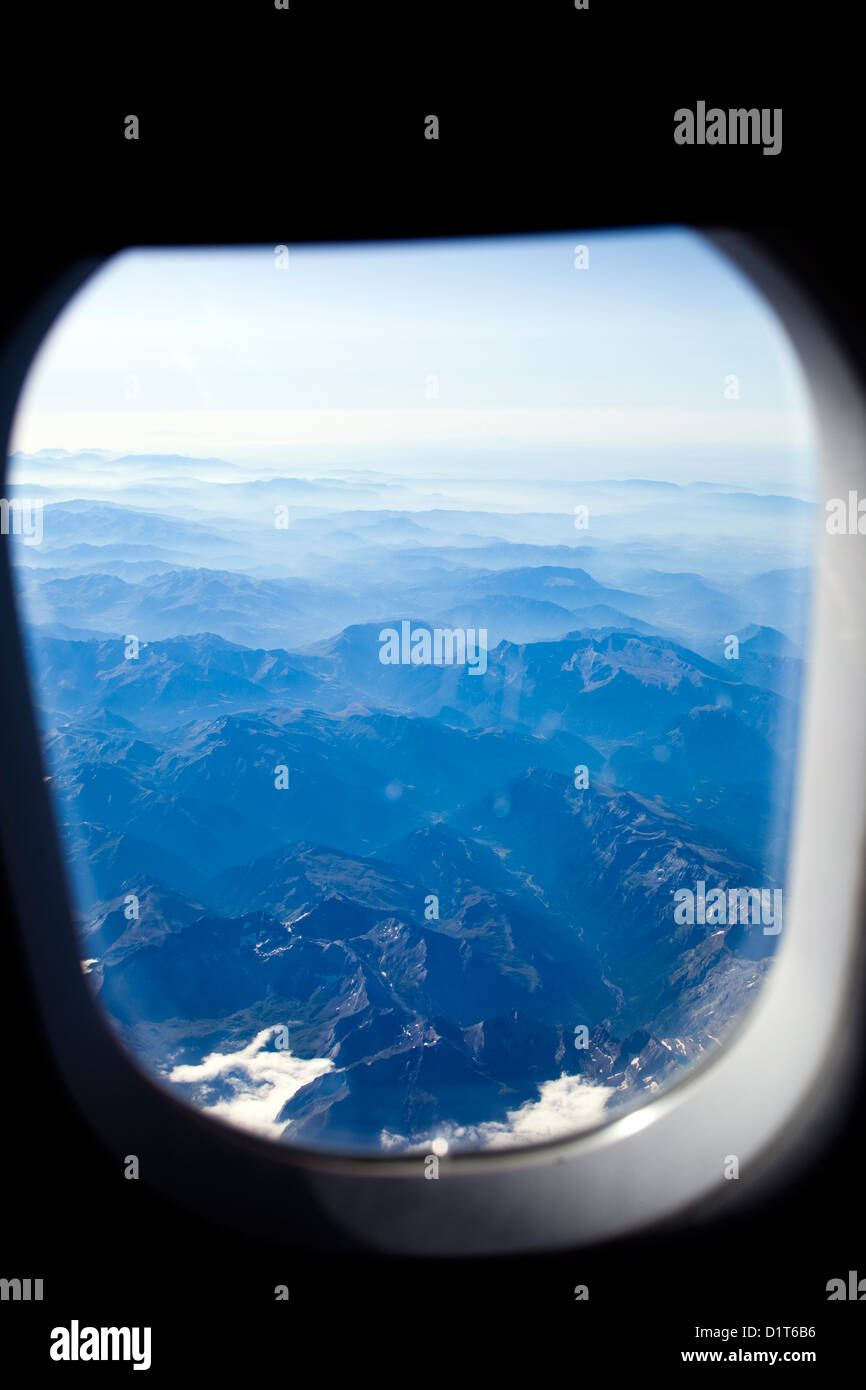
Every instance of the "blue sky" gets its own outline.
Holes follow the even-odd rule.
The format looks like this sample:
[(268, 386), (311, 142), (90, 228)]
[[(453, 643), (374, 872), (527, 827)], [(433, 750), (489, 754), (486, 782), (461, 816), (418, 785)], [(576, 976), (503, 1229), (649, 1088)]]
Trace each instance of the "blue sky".
[[(579, 468), (603, 476), (632, 475), (645, 454), (650, 476), (707, 477), (729, 457), (733, 468), (756, 456), (768, 481), (804, 467), (811, 441), (810, 413), (799, 367), (774, 316), (738, 272), (694, 232), (668, 229), (637, 232), (355, 246), (291, 247), (288, 271), (276, 270), (273, 246), (229, 251), (130, 251), (118, 256), (81, 291), (43, 344), (20, 403), (12, 449), (96, 447), (124, 453), (174, 452), (302, 473), (324, 461), (399, 471), (465, 469), (494, 450), (522, 467), (534, 449), (551, 477)], [(589, 247), (589, 269), (574, 269), (574, 246)], [(738, 377), (739, 399), (725, 399), (725, 382)]]

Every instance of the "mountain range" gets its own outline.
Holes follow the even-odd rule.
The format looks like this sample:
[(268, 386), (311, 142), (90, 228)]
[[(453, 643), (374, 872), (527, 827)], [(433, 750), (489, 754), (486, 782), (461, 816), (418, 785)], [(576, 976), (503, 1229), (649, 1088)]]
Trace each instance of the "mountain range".
[[(284, 1142), (337, 1151), (425, 1151), (434, 1135), (459, 1148), (532, 1141), (575, 1130), (645, 1101), (716, 1050), (741, 1020), (770, 968), (777, 937), (740, 923), (678, 923), (674, 895), (697, 886), (772, 889), (785, 884), (801, 691), (806, 675), (810, 562), (801, 537), (814, 509), (803, 500), (709, 485), (591, 483), (584, 494), (595, 513), (588, 539), (574, 528), (574, 497), (539, 479), (537, 511), (458, 504), (440, 479), (426, 485), (373, 472), (250, 479), (203, 459), (201, 476), (178, 461), (134, 458), (111, 495), (76, 496), (71, 485), (45, 482), (44, 546), (12, 546), (48, 780), (63, 841), (86, 974), (119, 1036), (161, 1083), (218, 1117)], [(485, 665), (382, 662), (382, 630), (410, 626), (484, 632)], [(51, 478), (84, 466), (61, 452), (25, 461)], [(273, 507), (288, 502), (289, 529), (274, 528)], [(774, 519), (790, 528), (774, 545), (765, 538)], [(112, 458), (96, 455), (93, 477), (110, 475)]]

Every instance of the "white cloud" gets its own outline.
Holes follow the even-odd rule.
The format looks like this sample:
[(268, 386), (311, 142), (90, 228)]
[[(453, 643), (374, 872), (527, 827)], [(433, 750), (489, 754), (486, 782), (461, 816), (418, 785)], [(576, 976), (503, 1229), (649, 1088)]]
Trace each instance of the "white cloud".
[[(333, 1069), (334, 1063), (328, 1058), (301, 1059), (293, 1056), (289, 1050), (278, 1050), (267, 1045), (276, 1034), (278, 1026), (269, 1026), (259, 1032), (245, 1048), (232, 1053), (212, 1052), (197, 1064), (184, 1064), (174, 1067), (168, 1075), (170, 1082), (195, 1087), (194, 1101), (211, 1114), (239, 1127), (272, 1139), (279, 1138), (286, 1122), (276, 1120), (283, 1106), (301, 1087)], [(219, 1088), (221, 1099), (212, 1100), (215, 1085)], [(224, 1093), (227, 1088), (232, 1093), (227, 1098)]]
[[(579, 1076), (563, 1075), (540, 1085), (538, 1100), (526, 1102), (516, 1110), (509, 1112), (506, 1123), (487, 1122), (478, 1126), (475, 1132), (480, 1147), (497, 1148), (555, 1140), (587, 1130), (604, 1122), (610, 1115), (605, 1108), (607, 1100), (614, 1094), (613, 1088), (589, 1082)], [(454, 1131), (454, 1139), (463, 1138)]]
[(314, 446), (355, 447), (519, 447), (700, 446), (712, 441), (715, 446), (742, 447), (775, 445), (800, 446), (812, 444), (811, 419), (802, 409), (750, 408), (738, 403), (735, 409), (463, 409), (203, 410), (149, 411), (136, 410), (78, 411), (28, 409), (26, 401), (16, 416), (11, 449), (30, 453), (62, 443), (69, 451), (92, 447), (127, 453), (159, 451), (200, 455), (214, 454), (237, 462), (252, 453)]
[[(457, 1150), (473, 1148), (500, 1148), (541, 1143), (569, 1137), (601, 1124), (612, 1117), (605, 1107), (614, 1089), (600, 1084), (588, 1082), (580, 1076), (563, 1075), (540, 1085), (538, 1099), (529, 1101), (507, 1114), (505, 1122), (490, 1121), (470, 1126), (440, 1124), (435, 1126), (435, 1137), (446, 1140), (450, 1148)], [(405, 1138), (385, 1131), (380, 1137), (384, 1148), (391, 1151), (404, 1148)], [(431, 1153), (432, 1133), (430, 1139), (410, 1145), (408, 1152)]]

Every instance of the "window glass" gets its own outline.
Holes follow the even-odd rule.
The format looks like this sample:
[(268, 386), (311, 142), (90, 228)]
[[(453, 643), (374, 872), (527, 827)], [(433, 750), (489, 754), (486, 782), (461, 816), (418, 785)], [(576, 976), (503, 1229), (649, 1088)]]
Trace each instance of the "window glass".
[(743, 278), (695, 233), (671, 230), (349, 246), (127, 252), (111, 260), (72, 301), (41, 348), (18, 406), (4, 509), (49, 781), (67, 866), (84, 972), (126, 1047), (159, 1083), (224, 1121), (306, 1149), (421, 1154), (540, 1142), (601, 1124), (656, 1095), (718, 1049), (744, 1017), (784, 940), (786, 872), (814, 539), (820, 525), (812, 418), (800, 371), (778, 321)]

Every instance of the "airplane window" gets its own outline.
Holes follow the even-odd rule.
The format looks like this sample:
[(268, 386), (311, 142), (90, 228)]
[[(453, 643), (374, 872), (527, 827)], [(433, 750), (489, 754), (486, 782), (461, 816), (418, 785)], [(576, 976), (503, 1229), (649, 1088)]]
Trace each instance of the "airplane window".
[(737, 270), (695, 232), (676, 229), (350, 246), (128, 251), (112, 259), (69, 304), (41, 348), (18, 405), (4, 508), (43, 748), (77, 924), (82, 970), (125, 1047), (160, 1085), (226, 1123), (304, 1149), (394, 1155), (534, 1145), (597, 1127), (650, 1100), (714, 1055), (745, 1017), (785, 942), (787, 866), (815, 543), (822, 524), (811, 408), (798, 363), (777, 318)]

